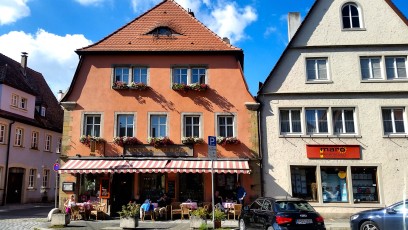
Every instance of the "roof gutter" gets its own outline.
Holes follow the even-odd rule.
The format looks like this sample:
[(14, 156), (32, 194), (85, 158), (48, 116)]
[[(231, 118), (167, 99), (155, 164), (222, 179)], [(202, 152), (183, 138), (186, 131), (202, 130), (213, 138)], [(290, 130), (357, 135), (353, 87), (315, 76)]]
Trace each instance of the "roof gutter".
[(10, 151), (11, 134), (11, 130), (12, 126), (15, 122), (14, 120), (9, 124), (8, 135), (7, 148), (6, 155), (5, 172), (5, 177), (4, 184), (3, 189), (4, 187), (3, 194), (3, 200), (2, 205), (3, 207), (6, 203), (7, 194), (8, 176), (9, 159)]

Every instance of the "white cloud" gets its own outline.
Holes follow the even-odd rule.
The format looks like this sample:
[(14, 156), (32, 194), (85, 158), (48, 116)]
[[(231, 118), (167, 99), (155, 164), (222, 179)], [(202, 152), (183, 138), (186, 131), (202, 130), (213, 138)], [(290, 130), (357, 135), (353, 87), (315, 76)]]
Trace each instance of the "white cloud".
[(264, 36), (266, 37), (270, 37), (268, 36), (274, 33), (277, 32), (277, 28), (275, 27), (271, 27), (273, 26), (266, 28), (265, 33), (264, 31)]
[(3, 25), (12, 23), (22, 18), (30, 15), (30, 10), (28, 6), (27, 5), (28, 0), (1, 0), (0, 3), (0, 25)]
[(28, 67), (42, 73), (54, 94), (60, 90), (65, 91), (69, 86), (76, 68), (79, 60), (78, 56), (74, 51), (79, 48), (86, 46), (93, 43), (82, 35), (78, 34), (61, 36), (50, 33), (40, 29), (34, 35), (19, 31), (13, 31), (0, 36), (0, 43), (1, 45), (0, 52), (9, 57), (19, 62), (21, 58), (21, 52), (28, 52)]
[(98, 5), (104, 2), (106, 0), (74, 0), (77, 2), (82, 5), (88, 6), (89, 5)]
[(144, 13), (145, 12), (150, 9), (154, 6), (158, 4), (158, 3), (162, 1), (163, 0), (131, 0), (131, 4), (133, 11), (134, 12), (138, 14)]
[(245, 29), (248, 25), (257, 20), (257, 14), (254, 8), (250, 6), (246, 6), (242, 8), (238, 6), (235, 2), (223, 2), (223, 5), (219, 4), (211, 13), (212, 19), (208, 26), (212, 30), (216, 33), (221, 37), (228, 37), (232, 43), (246, 38)]

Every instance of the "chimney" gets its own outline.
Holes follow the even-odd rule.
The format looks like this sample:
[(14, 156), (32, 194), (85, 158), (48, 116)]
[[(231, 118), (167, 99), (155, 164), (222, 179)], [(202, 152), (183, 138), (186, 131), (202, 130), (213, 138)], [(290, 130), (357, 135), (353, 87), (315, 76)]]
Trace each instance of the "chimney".
[(62, 90), (59, 90), (57, 94), (57, 100), (60, 101), (61, 101), (62, 97), (63, 97), (63, 93)]
[(192, 12), (191, 9), (188, 9), (188, 13), (192, 16), (195, 17), (193, 10)]
[(222, 39), (225, 43), (230, 44), (230, 41), (228, 37), (223, 37), (223, 39)]
[(298, 12), (289, 12), (288, 15), (288, 34), (289, 42), (290, 42), (300, 25), (301, 24), (300, 13)]
[(28, 52), (22, 52), (21, 59), (21, 66), (23, 69), (23, 74), (26, 75), (27, 61), (27, 56), (28, 58), (27, 53)]

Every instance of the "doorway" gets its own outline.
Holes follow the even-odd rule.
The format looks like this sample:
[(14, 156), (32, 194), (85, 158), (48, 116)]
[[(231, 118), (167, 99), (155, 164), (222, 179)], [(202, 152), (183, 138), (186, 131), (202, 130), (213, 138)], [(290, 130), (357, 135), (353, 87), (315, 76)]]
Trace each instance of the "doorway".
[(121, 211), (122, 205), (125, 205), (129, 203), (133, 198), (132, 196), (134, 180), (134, 174), (130, 173), (117, 173), (113, 175), (113, 176), (111, 188), (111, 194), (110, 203), (111, 205), (110, 216), (118, 216), (118, 211)]
[(7, 190), (7, 196), (6, 203), (21, 203), (22, 189), (24, 175), (25, 169), (21, 168), (10, 168), (9, 171), (8, 181)]

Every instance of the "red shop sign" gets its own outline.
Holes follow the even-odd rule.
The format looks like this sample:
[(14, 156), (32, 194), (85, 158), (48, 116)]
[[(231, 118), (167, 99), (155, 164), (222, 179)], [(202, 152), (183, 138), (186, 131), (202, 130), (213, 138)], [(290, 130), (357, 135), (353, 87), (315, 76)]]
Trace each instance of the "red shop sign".
[(359, 145), (306, 145), (307, 157), (310, 159), (359, 159), (361, 158), (360, 147)]

